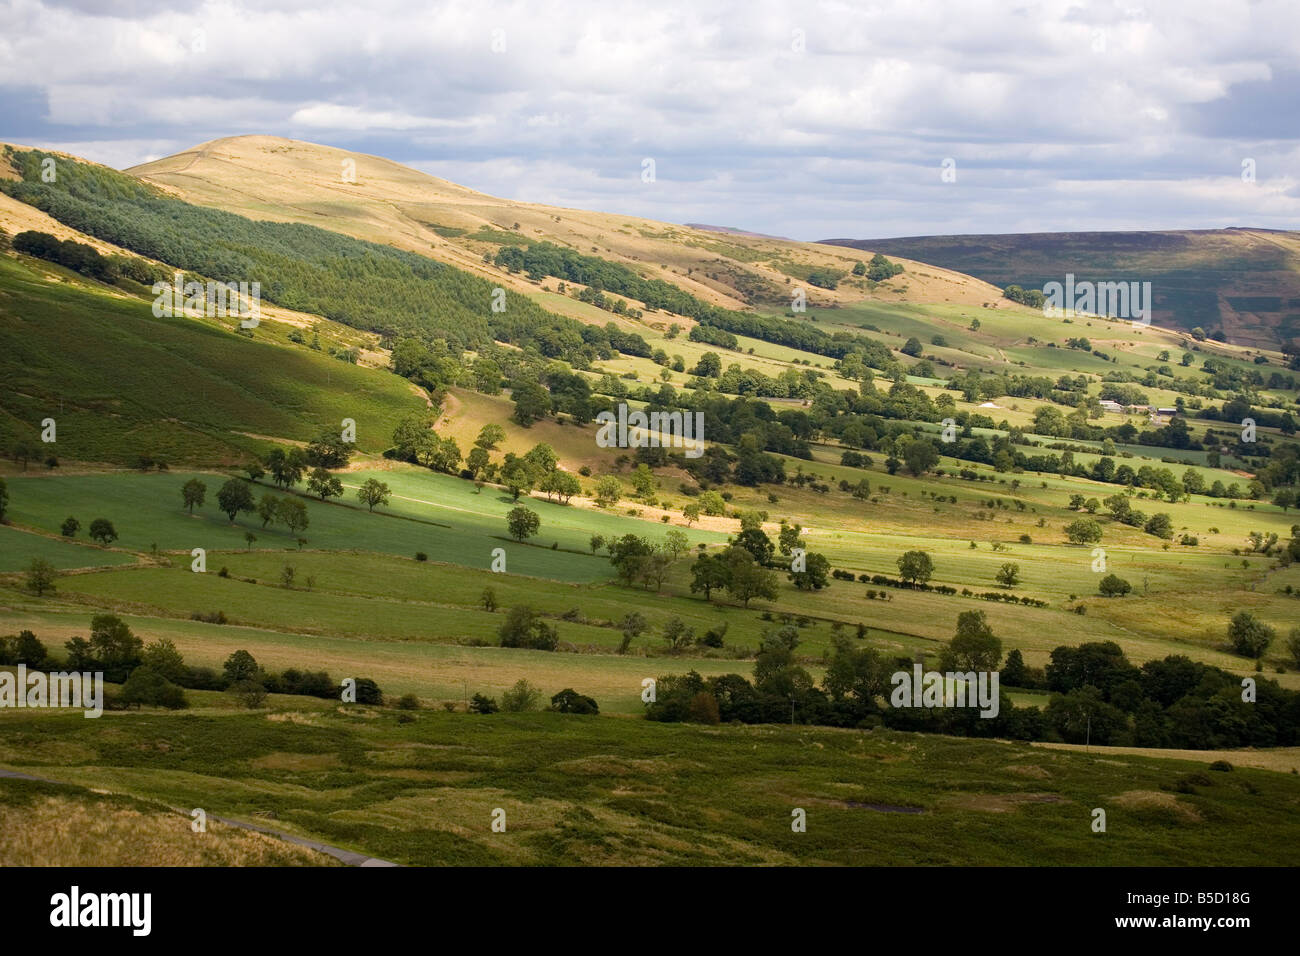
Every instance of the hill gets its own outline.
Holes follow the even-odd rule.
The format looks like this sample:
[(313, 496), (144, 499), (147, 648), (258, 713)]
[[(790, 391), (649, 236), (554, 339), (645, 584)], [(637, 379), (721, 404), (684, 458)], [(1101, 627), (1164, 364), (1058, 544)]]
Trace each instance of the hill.
[[(494, 254), (503, 246), (545, 241), (626, 266), (649, 278), (662, 278), (709, 303), (731, 309), (762, 305), (788, 306), (791, 287), (815, 269), (832, 269), (847, 277), (836, 289), (810, 288), (812, 301), (830, 305), (879, 298), (898, 302), (897, 283), (876, 289), (849, 274), (860, 256), (816, 244), (690, 227), (613, 213), (554, 207), (488, 196), (379, 157), (271, 136), (238, 136), (207, 142), (182, 153), (126, 170), (193, 203), (276, 221), (307, 223), (419, 253), (524, 290), (535, 289), (524, 278), (484, 264), (484, 253)], [(972, 303), (987, 301), (992, 291), (982, 282), (937, 268), (918, 270), (905, 261), (907, 291), (902, 301)]]
[(826, 244), (916, 259), (975, 276), (1000, 288), (1011, 284), (1041, 289), (1047, 281), (1063, 281), (1066, 273), (1094, 281), (1150, 281), (1153, 285), (1155, 324), (1188, 330), (1198, 326), (1211, 334), (1220, 330), (1229, 342), (1272, 349), (1281, 344), (1300, 344), (1300, 233), (1252, 228), (1231, 228), (1215, 230), (1053, 233), (903, 237), (890, 239), (829, 239)]

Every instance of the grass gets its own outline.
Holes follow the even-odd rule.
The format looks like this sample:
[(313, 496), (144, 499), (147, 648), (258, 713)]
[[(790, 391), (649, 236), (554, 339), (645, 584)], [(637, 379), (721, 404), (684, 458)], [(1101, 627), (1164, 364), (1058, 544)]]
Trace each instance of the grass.
[[(255, 713), (111, 714), (91, 723), (64, 715), (5, 713), (0, 763), (39, 775), (241, 819), (269, 811), (284, 829), (395, 861), (414, 864), (542, 865), (749, 864), (790, 865), (1074, 865), (1296, 865), (1300, 821), (1293, 812), (1300, 781), (1289, 774), (1243, 768), (1178, 793), (1178, 785), (1196, 764), (1126, 755), (1080, 754), (999, 742), (811, 728), (666, 725), (540, 713), (487, 716), (423, 712), (404, 725), (393, 712), (323, 706)], [(1092, 809), (1107, 810), (1107, 834), (1091, 832)], [(793, 810), (807, 813), (807, 833), (792, 832)], [(492, 813), (505, 810), (506, 833), (491, 832)], [(1224, 858), (1225, 840), (1237, 849)]]
[(193, 818), (189, 814), (149, 802), (74, 786), (63, 786), (23, 780), (0, 779), (0, 866), (23, 867), (41, 866), (108, 867), (137, 866), (322, 866), (339, 865), (329, 856), (269, 836), (208, 820), (205, 832), (196, 833), (191, 826)]
[(249, 338), (233, 333), (234, 320), (153, 317), (149, 302), (106, 287), (92, 288), (60, 268), (0, 256), (0, 379), (6, 383), (0, 414), (0, 446), (7, 448), (16, 440), (37, 441), (41, 421), (50, 416), (57, 424), (57, 443), (41, 447), (65, 460), (132, 463), (139, 455), (219, 466), (249, 460), (269, 447), (263, 436), (306, 441), (349, 416), (357, 422), (357, 447), (378, 453), (388, 446), (395, 424), (408, 412), (424, 406), (407, 383), (385, 371), (351, 365), (287, 341), (288, 326), (265, 320)]

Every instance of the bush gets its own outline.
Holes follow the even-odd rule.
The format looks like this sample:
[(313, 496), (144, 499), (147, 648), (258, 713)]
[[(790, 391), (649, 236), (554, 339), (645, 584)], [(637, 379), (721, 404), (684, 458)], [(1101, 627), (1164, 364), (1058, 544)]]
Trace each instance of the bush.
[(561, 691), (552, 697), (550, 709), (555, 712), (577, 714), (594, 715), (599, 713), (598, 705), (594, 699), (580, 694), (570, 688)]
[(149, 667), (141, 665), (133, 671), (122, 686), (118, 701), (125, 706), (156, 706), (171, 709), (182, 709), (188, 706), (183, 690)]
[(471, 699), (469, 706), (469, 713), (489, 714), (497, 712), (500, 708), (496, 700), (479, 693), (476, 693)]
[(1127, 595), (1132, 589), (1130, 583), (1114, 574), (1109, 574), (1099, 582), (1099, 593), (1104, 596), (1111, 597)]
[(399, 710), (408, 711), (418, 710), (420, 705), (418, 699), (415, 694), (408, 693), (399, 698), (396, 705)]
[(1249, 612), (1243, 610), (1234, 615), (1228, 627), (1228, 639), (1234, 651), (1243, 656), (1258, 659), (1264, 654), (1275, 635), (1274, 629), (1260, 621)]
[(520, 605), (511, 608), (507, 613), (506, 619), (499, 629), (500, 646), (509, 647), (553, 651), (558, 647), (558, 634), (555, 628), (547, 624), (540, 614), (527, 605)]
[(415, 560), (418, 562), (424, 562), (428, 560), (428, 555), (424, 552), (420, 551), (415, 553)]
[(501, 709), (506, 712), (524, 712), (536, 710), (540, 703), (541, 693), (525, 679), (519, 679), (511, 689), (503, 693), (501, 700)]

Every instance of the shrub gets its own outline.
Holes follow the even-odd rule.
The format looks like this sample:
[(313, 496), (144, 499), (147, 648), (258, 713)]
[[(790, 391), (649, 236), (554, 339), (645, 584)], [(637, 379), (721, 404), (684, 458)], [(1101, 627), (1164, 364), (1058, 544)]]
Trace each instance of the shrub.
[(1235, 652), (1244, 656), (1259, 659), (1275, 637), (1274, 629), (1255, 618), (1249, 611), (1242, 610), (1233, 616), (1228, 628), (1228, 638)]
[(522, 712), (535, 710), (539, 706), (541, 693), (525, 679), (519, 679), (514, 686), (503, 694), (501, 700), (501, 709), (506, 712)]
[(558, 647), (558, 634), (555, 628), (547, 624), (540, 614), (527, 605), (521, 605), (509, 608), (506, 619), (499, 629), (500, 646), (552, 651)]
[(560, 713), (564, 713), (594, 715), (599, 713), (599, 709), (595, 699), (579, 694), (569, 687), (551, 697), (551, 710)]
[(1114, 574), (1109, 574), (1099, 582), (1099, 593), (1104, 596), (1111, 597), (1127, 595), (1132, 589), (1130, 583)]

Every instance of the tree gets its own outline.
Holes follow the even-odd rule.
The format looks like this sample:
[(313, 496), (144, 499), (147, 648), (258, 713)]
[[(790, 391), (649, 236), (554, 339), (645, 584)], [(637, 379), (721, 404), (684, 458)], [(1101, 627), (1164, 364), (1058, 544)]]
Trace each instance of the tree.
[(1174, 535), (1173, 523), (1169, 515), (1165, 513), (1156, 513), (1145, 523), (1144, 532), (1166, 540), (1172, 539)]
[(558, 646), (558, 635), (555, 628), (547, 624), (538, 612), (526, 605), (519, 605), (509, 609), (505, 620), (498, 630), (501, 647), (554, 651)]
[(308, 478), (307, 486), (311, 492), (318, 495), (324, 502), (328, 497), (341, 496), (343, 492), (342, 482), (323, 467), (317, 467)]
[(522, 541), (536, 534), (540, 527), (540, 519), (536, 512), (522, 506), (512, 509), (507, 516), (507, 522), (510, 535), (518, 541)]
[(195, 506), (201, 507), (204, 503), (206, 495), (206, 484), (197, 478), (193, 478), (186, 482), (182, 488), (183, 503), (192, 515)]
[(625, 615), (618, 625), (624, 636), (624, 641), (620, 648), (620, 653), (625, 652), (627, 645), (647, 629), (649, 625), (645, 616), (638, 611), (633, 611)]
[(358, 499), (367, 505), (369, 511), (373, 513), (374, 507), (388, 504), (391, 492), (389, 487), (386, 483), (374, 478), (368, 478), (358, 490), (357, 495)]
[(66, 537), (74, 538), (80, 529), (80, 522), (74, 517), (70, 516), (63, 521), (61, 528), (61, 534)]
[(443, 438), (429, 431), (417, 451), (416, 458), (418, 463), (432, 470), (448, 474), (456, 474), (462, 457), (458, 444), (451, 437)]
[(261, 496), (256, 507), (256, 513), (262, 520), (262, 527), (264, 528), (279, 516), (279, 497), (267, 492)]
[(703, 378), (718, 378), (722, 372), (722, 365), (720, 357), (711, 351), (703, 354), (690, 374)]
[(295, 535), (308, 527), (309, 520), (306, 506), (304, 502), (296, 498), (284, 497), (277, 503), (277, 518), (284, 523), (290, 532)]
[(622, 497), (622, 484), (616, 476), (606, 475), (598, 479), (595, 491), (595, 499), (597, 504), (603, 508), (614, 504)]
[(103, 670), (106, 682), (121, 683), (140, 662), (143, 650), (143, 641), (132, 633), (128, 625), (115, 615), (101, 614), (92, 617), (89, 653), (96, 665), (93, 669)]
[(918, 550), (914, 550), (904, 553), (897, 561), (900, 578), (914, 586), (926, 583), (932, 575), (934, 570), (933, 562), (928, 553)]
[(1127, 595), (1131, 590), (1131, 584), (1126, 580), (1121, 578), (1114, 574), (1109, 574), (1099, 582), (1099, 593), (1104, 596), (1111, 597)]
[(253, 494), (248, 484), (240, 479), (232, 478), (225, 482), (219, 490), (217, 496), (219, 510), (227, 515), (230, 523), (234, 523), (238, 512), (252, 512), (255, 508)]
[(726, 502), (717, 491), (710, 490), (703, 492), (700, 496), (700, 505), (704, 513), (709, 516), (721, 516), (725, 514), (726, 508)]
[(512, 389), (512, 398), (514, 405), (513, 420), (518, 424), (527, 428), (550, 412), (552, 405), (551, 396), (543, 386), (534, 381), (525, 381), (515, 385)]
[(1262, 657), (1275, 636), (1274, 629), (1260, 621), (1248, 611), (1243, 610), (1234, 615), (1228, 627), (1228, 638), (1235, 652), (1244, 656), (1257, 659)]
[(3, 478), (0, 478), (0, 523), (3, 523), (9, 501), (9, 495), (6, 482)]
[(599, 713), (598, 704), (593, 698), (579, 694), (571, 688), (567, 688), (552, 696), (550, 709), (554, 712), (585, 715), (594, 715)]
[(901, 352), (912, 357), (919, 357), (922, 353), (923, 345), (917, 337), (911, 336), (900, 349)]
[(508, 690), (501, 695), (501, 709), (506, 712), (523, 712), (536, 710), (540, 703), (541, 692), (525, 679), (520, 679)]
[(558, 466), (558, 455), (548, 443), (538, 443), (522, 457), (530, 465), (536, 474), (545, 475), (555, 470)]
[(229, 692), (233, 694), (249, 709), (255, 709), (261, 706), (268, 694), (265, 685), (260, 680), (249, 679), (236, 682), (229, 686)]
[(249, 652), (241, 649), (231, 654), (223, 664), (223, 674), (228, 684), (235, 684), (241, 681), (256, 680), (261, 681), (261, 668)]
[(753, 556), (747, 549), (737, 546), (730, 546), (721, 555), (726, 567), (726, 578), (725, 589), (745, 606), (754, 598), (762, 598), (775, 601), (777, 595), (777, 577), (774, 573), (765, 569), (756, 563)]
[(545, 474), (538, 488), (545, 493), (549, 499), (554, 494), (561, 502), (567, 504), (571, 497), (581, 491), (581, 487), (577, 478), (572, 474), (557, 468)]
[(475, 446), (488, 451), (496, 449), (500, 442), (505, 439), (505, 430), (497, 423), (488, 423), (481, 428), (474, 442)]
[(996, 575), (996, 579), (1002, 586), (1010, 588), (1015, 586), (1019, 581), (1019, 565), (1016, 563), (1009, 562), (1002, 565)]
[(683, 622), (679, 617), (673, 616), (663, 627), (663, 637), (668, 646), (669, 652), (675, 654), (695, 641), (694, 630)]
[(1288, 635), (1287, 644), (1287, 650), (1290, 655), (1292, 664), (1300, 667), (1300, 627), (1293, 627)]
[(739, 532), (733, 543), (750, 552), (759, 564), (765, 564), (771, 561), (775, 552), (775, 547), (765, 532), (756, 528), (750, 528)]
[(670, 529), (665, 536), (664, 549), (670, 556), (672, 561), (676, 561), (689, 550), (690, 546), (689, 540), (686, 534), (676, 529)]
[(940, 655), (940, 668), (945, 671), (970, 672), (990, 672), (996, 670), (1001, 657), (1001, 642), (994, 634), (986, 619), (985, 612), (972, 610), (960, 612), (954, 637)]
[(642, 574), (646, 560), (654, 552), (648, 541), (637, 535), (629, 533), (608, 543), (610, 561), (623, 583), (630, 584)]
[(180, 653), (171, 639), (163, 638), (144, 646), (141, 662), (141, 667), (148, 667), (169, 681), (176, 682), (184, 678), (188, 670)]
[(938, 464), (939, 458), (938, 452), (934, 445), (928, 440), (918, 440), (910, 443), (906, 446), (903, 456), (909, 471), (914, 475), (918, 476), (931, 470)]
[(287, 488), (299, 482), (307, 465), (306, 457), (301, 448), (292, 447), (287, 452), (283, 449), (277, 448), (272, 450), (265, 460), (266, 467), (272, 476), (275, 483), (279, 486)]
[(491, 466), (490, 454), (487, 449), (475, 445), (469, 452), (466, 458), (466, 467), (476, 478), (487, 475)]
[(1028, 667), (1024, 664), (1023, 655), (1019, 649), (1013, 649), (1007, 656), (1001, 668), (1001, 683), (1011, 687), (1026, 688), (1030, 686), (1030, 675)]
[(637, 495), (642, 498), (648, 498), (653, 495), (658, 482), (653, 473), (646, 464), (642, 463), (637, 465), (631, 477), (632, 484)]
[(98, 518), (92, 521), (89, 528), (89, 535), (93, 540), (98, 541), (101, 545), (106, 546), (117, 539), (118, 535), (113, 525), (108, 519)]
[(347, 465), (353, 450), (349, 443), (343, 441), (342, 436), (339, 432), (326, 429), (314, 440), (308, 444), (304, 457), (307, 464), (328, 470), (342, 468)]
[(47, 592), (52, 593), (56, 590), (55, 583), (57, 572), (51, 563), (38, 557), (31, 560), (26, 571), (26, 587), (38, 596), (44, 596)]
[(1102, 537), (1102, 529), (1099, 523), (1095, 520), (1087, 518), (1079, 518), (1065, 526), (1064, 531), (1069, 541), (1074, 544), (1086, 544), (1100, 541)]
[(706, 601), (710, 601), (712, 590), (725, 588), (728, 580), (727, 575), (728, 565), (721, 555), (705, 553), (700, 553), (691, 567), (692, 580), (690, 586), (692, 594), (702, 590), (706, 596)]
[(257, 482), (266, 473), (260, 463), (255, 461), (244, 466), (246, 472), (250, 481)]
[(699, 520), (701, 509), (699, 504), (693, 502), (685, 505), (682, 510), (683, 516), (686, 520), (688, 528), (695, 522)]
[(524, 459), (508, 454), (502, 468), (501, 475), (503, 482), (516, 502), (521, 496), (526, 496), (530, 493), (536, 482), (536, 476), (534, 470)]
[(804, 565), (803, 570), (792, 570), (789, 576), (795, 587), (800, 590), (818, 590), (827, 586), (829, 582), (830, 562), (822, 553), (806, 553), (804, 557)]
[(133, 670), (122, 686), (118, 698), (119, 703), (128, 706), (155, 706), (170, 709), (182, 709), (188, 706), (183, 690), (165, 676), (149, 666), (143, 664)]

